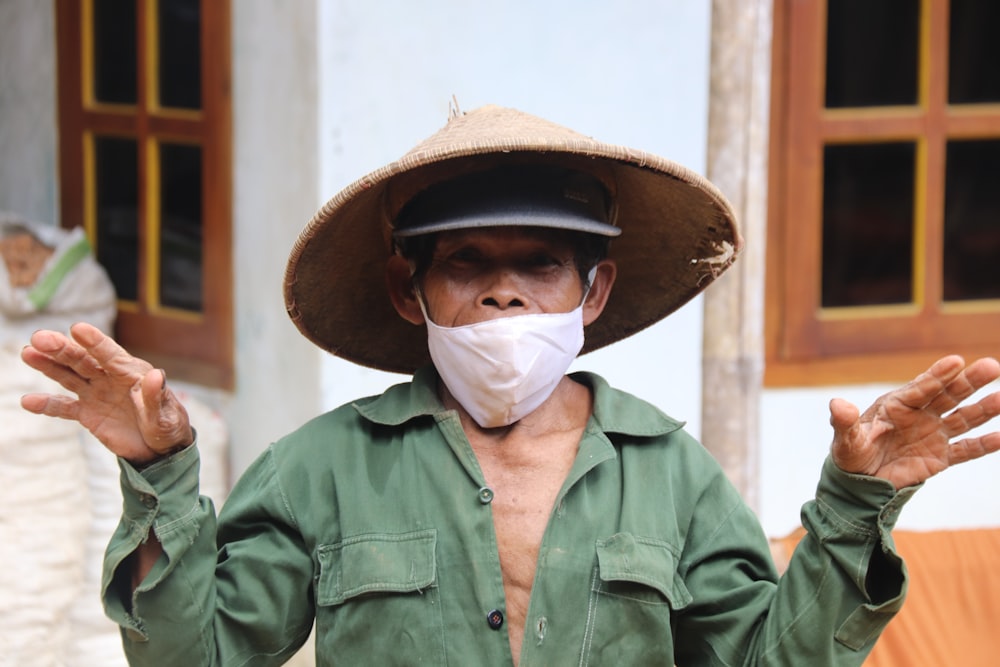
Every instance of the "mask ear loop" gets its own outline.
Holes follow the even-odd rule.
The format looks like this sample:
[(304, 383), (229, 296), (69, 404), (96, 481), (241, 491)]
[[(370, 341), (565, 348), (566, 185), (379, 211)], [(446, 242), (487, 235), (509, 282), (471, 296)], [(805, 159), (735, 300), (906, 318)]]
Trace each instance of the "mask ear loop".
[(579, 305), (582, 306), (588, 297), (592, 287), (597, 271), (597, 265), (595, 265), (589, 270), (586, 283), (586, 288), (582, 297)]
[(429, 316), (422, 292), (417, 286), (414, 286), (414, 293), (417, 301), (426, 321), (429, 325), (433, 325), (437, 326)]

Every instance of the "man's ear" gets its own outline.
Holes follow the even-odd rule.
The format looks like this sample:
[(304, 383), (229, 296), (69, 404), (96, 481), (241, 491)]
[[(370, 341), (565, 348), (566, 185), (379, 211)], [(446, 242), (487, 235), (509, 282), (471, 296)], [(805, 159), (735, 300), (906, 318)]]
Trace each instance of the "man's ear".
[(419, 304), (411, 276), (409, 263), (402, 257), (398, 255), (392, 255), (388, 260), (385, 273), (387, 287), (390, 299), (394, 307), (401, 317), (412, 324), (419, 325), (425, 322), (424, 316)]
[(590, 289), (583, 305), (583, 325), (588, 325), (595, 321), (603, 311), (606, 304), (617, 275), (617, 266), (613, 260), (605, 259), (598, 263)]

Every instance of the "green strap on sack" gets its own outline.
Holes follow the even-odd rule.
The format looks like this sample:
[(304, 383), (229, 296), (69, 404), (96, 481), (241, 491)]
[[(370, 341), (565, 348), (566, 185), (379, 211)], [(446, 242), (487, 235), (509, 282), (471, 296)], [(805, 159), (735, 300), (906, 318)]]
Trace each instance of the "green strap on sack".
[(40, 310), (47, 306), (65, 277), (84, 259), (91, 253), (91, 247), (89, 241), (84, 237), (68, 248), (59, 258), (54, 265), (28, 293), (28, 298), (35, 307)]

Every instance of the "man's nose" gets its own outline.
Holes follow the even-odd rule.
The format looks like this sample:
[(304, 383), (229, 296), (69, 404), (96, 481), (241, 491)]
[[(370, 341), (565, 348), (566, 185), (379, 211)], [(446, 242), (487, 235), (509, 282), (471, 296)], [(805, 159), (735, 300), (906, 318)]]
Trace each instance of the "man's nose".
[(515, 271), (508, 269), (500, 269), (493, 275), (487, 287), (482, 293), (480, 299), (480, 304), (484, 306), (506, 310), (510, 308), (525, 307), (528, 301), (520, 288), (520, 284)]

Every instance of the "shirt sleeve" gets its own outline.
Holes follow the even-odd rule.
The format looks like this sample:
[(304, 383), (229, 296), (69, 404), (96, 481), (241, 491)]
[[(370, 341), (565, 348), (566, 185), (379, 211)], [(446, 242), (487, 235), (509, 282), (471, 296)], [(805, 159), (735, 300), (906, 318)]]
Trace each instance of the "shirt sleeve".
[[(250, 467), (230, 494), (218, 529), (212, 500), (198, 494), (199, 455), (195, 445), (140, 471), (120, 460), (123, 515), (105, 554), (102, 590), (106, 612), (122, 629), (124, 649), (131, 665), (281, 665), (306, 641), (313, 620), (312, 565), (280, 485), (270, 448)], [(152, 531), (161, 542), (164, 553), (147, 576), (132, 593), (130, 556)]]
[(740, 501), (717, 515), (695, 518), (687, 542), (698, 546), (684, 558), (684, 579), (693, 597), (692, 604), (681, 613), (675, 634), (678, 665), (808, 665), (812, 667), (861, 665), (884, 628), (902, 605), (907, 585), (906, 568), (894, 545), (891, 532), (901, 508), (918, 487), (897, 490), (887, 481), (843, 472), (828, 458), (823, 468), (815, 499), (803, 506), (802, 521), (807, 533), (798, 545), (787, 570), (776, 584), (767, 544), (754, 514)]

